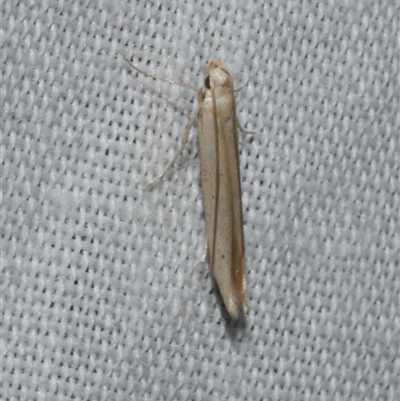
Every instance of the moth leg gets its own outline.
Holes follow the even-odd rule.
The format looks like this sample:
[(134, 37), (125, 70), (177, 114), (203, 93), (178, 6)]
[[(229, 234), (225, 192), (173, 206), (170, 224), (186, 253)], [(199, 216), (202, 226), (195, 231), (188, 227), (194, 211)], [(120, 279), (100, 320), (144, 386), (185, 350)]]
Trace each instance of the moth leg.
[(135, 70), (139, 73), (144, 75), (144, 76), (170, 83), (171, 84), (180, 86), (188, 89), (193, 90), (199, 93), (201, 92), (201, 90), (194, 86), (178, 81), (173, 80), (160, 76), (150, 74), (145, 71), (140, 69), (133, 64), (132, 62), (125, 58), (124, 58), (131, 68)]
[(239, 87), (240, 88), (234, 89), (234, 92), (238, 92), (244, 88), (248, 83), (250, 81), (247, 81), (247, 82)]
[(204, 251), (203, 255), (200, 260), (197, 264), (197, 265), (201, 265), (204, 264), (207, 258), (208, 252), (208, 245), (206, 244), (205, 248), (204, 246)]
[(157, 182), (162, 179), (171, 167), (187, 143), (189, 134), (192, 127), (201, 109), (201, 104), (199, 104), (196, 109), (191, 118), (188, 124), (180, 145), (176, 152), (174, 156), (163, 172), (152, 181), (145, 186), (144, 189), (147, 189), (151, 187)]
[[(242, 134), (253, 134), (256, 132), (252, 131), (248, 131), (243, 128), (240, 124), (238, 120), (239, 119), (236, 119), (237, 125)], [(242, 85), (238, 88), (234, 90), (234, 92), (238, 92), (246, 86), (248, 82), (247, 83)]]
[(243, 128), (240, 124), (238, 120), (238, 119), (236, 120), (237, 124), (238, 127), (241, 132), (241, 133), (246, 134), (255, 134), (255, 132), (253, 131), (248, 131)]

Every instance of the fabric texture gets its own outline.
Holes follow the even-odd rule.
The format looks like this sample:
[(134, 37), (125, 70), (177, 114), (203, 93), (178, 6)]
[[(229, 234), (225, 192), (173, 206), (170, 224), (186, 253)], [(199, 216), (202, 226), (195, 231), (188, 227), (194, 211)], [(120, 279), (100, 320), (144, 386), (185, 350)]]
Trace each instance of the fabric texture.
[[(221, 1), (46, 1), (2, 3), (2, 134), (1, 145), (2, 209), (1, 298), (2, 400), (399, 400), (400, 339), (399, 102), (399, 1)], [(209, 59), (221, 56), (228, 64), (237, 86), (237, 115), (243, 127), (256, 133), (239, 137), (244, 224), (249, 288), (249, 311), (245, 319), (231, 322), (206, 264), (200, 262), (206, 245), (196, 127), (191, 133), (190, 142), (162, 181), (149, 190), (142, 190), (171, 160), (197, 103), (196, 92), (138, 75), (124, 60), (124, 56), (148, 72), (202, 87)]]

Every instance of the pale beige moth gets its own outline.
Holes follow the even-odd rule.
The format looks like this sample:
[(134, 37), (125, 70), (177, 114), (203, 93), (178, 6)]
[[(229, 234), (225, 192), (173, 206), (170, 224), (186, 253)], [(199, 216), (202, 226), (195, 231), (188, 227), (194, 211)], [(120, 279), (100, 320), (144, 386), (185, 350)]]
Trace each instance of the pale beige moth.
[(150, 77), (182, 86), (197, 91), (199, 103), (187, 127), (180, 146), (171, 161), (162, 173), (147, 186), (150, 186), (163, 177), (180, 153), (187, 142), (189, 133), (197, 117), (199, 124), (199, 142), (201, 166), (201, 176), (206, 225), (208, 252), (211, 272), (217, 283), (225, 305), (231, 318), (237, 319), (242, 312), (246, 313), (248, 304), (244, 238), (243, 226), (238, 141), (238, 128), (243, 131), (237, 120), (233, 82), (226, 63), (220, 57), (209, 62), (204, 89), (199, 89), (191, 85), (148, 74), (135, 66), (128, 60), (129, 65), (138, 72)]

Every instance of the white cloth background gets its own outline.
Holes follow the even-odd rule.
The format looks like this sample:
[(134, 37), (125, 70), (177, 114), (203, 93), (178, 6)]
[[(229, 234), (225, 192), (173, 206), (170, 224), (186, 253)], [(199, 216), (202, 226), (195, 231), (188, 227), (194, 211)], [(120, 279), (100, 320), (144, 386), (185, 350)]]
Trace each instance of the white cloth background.
[[(2, 400), (398, 400), (400, 368), (399, 265), (400, 230), (399, 211), (399, 1), (232, 1), (228, 2), (192, 1), (9, 1), (2, 4), (2, 221), (2, 386)], [(165, 179), (148, 192), (141, 189), (170, 161), (197, 101), (194, 92), (136, 75), (123, 61), (124, 56), (152, 73), (202, 86), (208, 61), (217, 55), (228, 62), (237, 85), (246, 85), (237, 95), (238, 115), (242, 125), (256, 133), (252, 136), (240, 135), (243, 201), (249, 288), (249, 312), (245, 320), (230, 322), (206, 265), (198, 264), (206, 246), (196, 128), (189, 144)]]

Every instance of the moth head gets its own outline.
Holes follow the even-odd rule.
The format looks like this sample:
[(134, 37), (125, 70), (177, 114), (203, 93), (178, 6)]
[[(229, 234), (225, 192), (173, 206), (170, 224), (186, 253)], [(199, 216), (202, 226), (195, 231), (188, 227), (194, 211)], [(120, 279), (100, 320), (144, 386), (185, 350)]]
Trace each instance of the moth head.
[(209, 65), (207, 71), (207, 76), (204, 83), (206, 89), (213, 89), (218, 86), (220, 87), (226, 85), (230, 79), (230, 75), (228, 71), (228, 67), (226, 63), (220, 58), (212, 59)]

